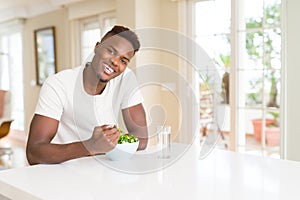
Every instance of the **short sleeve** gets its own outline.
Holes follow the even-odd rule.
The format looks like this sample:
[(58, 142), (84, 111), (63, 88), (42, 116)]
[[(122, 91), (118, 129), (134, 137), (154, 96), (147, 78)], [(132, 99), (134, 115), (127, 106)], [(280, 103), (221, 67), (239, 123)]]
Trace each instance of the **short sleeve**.
[(128, 70), (124, 75), (124, 80), (126, 80), (122, 83), (124, 83), (123, 87), (125, 92), (124, 93), (123, 99), (121, 105), (121, 109), (125, 109), (126, 108), (131, 107), (144, 102), (144, 100), (139, 87), (135, 74), (130, 70)]
[(63, 89), (63, 88), (55, 78), (56, 77), (49, 77), (44, 83), (41, 89), (39, 99), (35, 110), (35, 114), (37, 114), (49, 117), (58, 120), (60, 120), (61, 116), (63, 112), (63, 107), (66, 95)]

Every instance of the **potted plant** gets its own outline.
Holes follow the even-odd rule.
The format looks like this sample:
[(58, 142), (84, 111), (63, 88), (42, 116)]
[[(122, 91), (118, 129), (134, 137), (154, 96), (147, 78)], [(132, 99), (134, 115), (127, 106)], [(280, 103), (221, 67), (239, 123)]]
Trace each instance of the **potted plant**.
[(207, 74), (200, 74), (200, 91), (207, 91), (211, 90), (210, 82), (211, 80), (211, 76)]
[[(280, 85), (280, 72), (278, 64), (276, 60), (277, 57), (280, 57), (280, 50), (276, 46), (276, 35), (279, 36), (280, 32), (275, 30), (274, 34), (270, 34), (262, 32), (258, 32), (254, 29), (263, 27), (263, 21), (260, 21), (254, 18), (250, 18), (246, 24), (247, 29), (251, 29), (254, 30), (249, 32), (246, 37), (246, 48), (249, 58), (258, 66), (262, 64), (264, 68), (262, 76), (252, 81), (252, 86), (250, 82), (252, 92), (248, 94), (247, 105), (255, 105), (260, 104), (261, 108), (265, 109), (271, 107), (277, 112), (270, 112), (274, 119), (269, 119), (266, 117), (264, 125), (261, 119), (256, 119), (252, 120), (254, 131), (254, 135), (257, 140), (261, 142), (261, 135), (262, 127), (265, 126), (267, 145), (275, 145), (279, 144), (279, 125), (277, 119), (279, 116), (279, 105), (277, 101), (278, 99), (278, 88)], [(273, 19), (272, 23), (276, 24), (280, 24), (280, 15), (279, 13), (280, 7), (275, 5), (273, 6), (267, 6), (265, 12), (266, 16)], [(258, 42), (258, 38), (263, 38), (263, 42)], [(270, 23), (267, 20), (266, 23)], [(268, 95), (265, 95), (267, 91)]]
[[(261, 135), (262, 131), (263, 121), (262, 119), (253, 119), (252, 121), (254, 133), (254, 137), (257, 141), (261, 141)], [(265, 127), (271, 126), (270, 125), (275, 123), (275, 120), (273, 119), (265, 119), (265, 125), (264, 123)]]
[(280, 129), (278, 120), (279, 116), (279, 113), (277, 112), (269, 112), (273, 117), (274, 122), (270, 124), (265, 128), (266, 136), (266, 144), (270, 146), (278, 146), (280, 143)]
[[(266, 144), (270, 146), (278, 146), (280, 141), (280, 129), (278, 120), (279, 116), (279, 113), (277, 112), (269, 112), (273, 117), (273, 119), (268, 119), (270, 118), (265, 119), (265, 126), (266, 140)], [(257, 141), (261, 141), (262, 125), (263, 125), (262, 121), (264, 121), (261, 119), (253, 119), (252, 122), (254, 130), (254, 136)]]
[(225, 71), (222, 77), (222, 86), (221, 96), (223, 100), (222, 103), (227, 104), (229, 104), (229, 94), (230, 84), (229, 86), (230, 78), (229, 74), (230, 66), (230, 55), (227, 55), (219, 54), (218, 58), (214, 59), (215, 62), (219, 67)]
[(200, 74), (200, 80), (201, 78), (200, 85), (200, 117), (201, 119), (205, 118), (211, 118), (212, 111), (213, 97), (213, 92), (212, 90), (210, 80), (211, 82), (211, 76), (208, 74)]
[[(266, 33), (253, 31), (248, 33), (246, 37), (246, 48), (249, 58), (257, 63), (262, 63), (265, 69), (264, 71), (264, 75), (266, 82), (264, 83), (265, 87), (269, 87), (268, 92), (269, 92), (268, 96), (269, 96), (268, 100), (265, 105), (268, 107), (273, 107), (278, 108), (279, 106), (277, 100), (280, 75), (279, 76), (280, 71), (276, 65), (276, 57), (279, 57), (281, 51), (275, 46), (277, 41), (273, 42), (277, 37), (273, 35), (279, 36), (281, 34), (279, 30), (275, 30), (274, 35), (268, 34)], [(280, 24), (280, 16), (279, 12), (280, 8), (276, 4), (271, 6), (267, 6), (265, 12), (268, 17), (273, 19), (272, 23), (276, 24)], [(246, 24), (247, 29), (253, 29), (264, 26), (263, 25), (262, 21), (258, 21), (254, 18), (250, 18)], [(264, 42), (257, 42), (257, 38), (261, 38), (260, 37), (264, 39)], [(265, 59), (261, 59), (262, 57), (262, 49)]]

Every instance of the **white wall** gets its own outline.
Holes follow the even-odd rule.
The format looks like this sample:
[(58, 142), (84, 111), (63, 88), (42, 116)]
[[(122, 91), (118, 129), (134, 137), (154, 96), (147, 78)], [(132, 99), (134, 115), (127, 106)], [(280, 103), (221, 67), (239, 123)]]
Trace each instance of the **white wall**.
[(286, 159), (295, 160), (300, 161), (300, 128), (298, 120), (300, 119), (300, 91), (299, 87), (300, 73), (299, 55), (300, 41), (300, 31), (299, 20), (300, 0), (286, 0), (286, 4), (287, 8), (286, 13), (286, 17), (287, 21), (286, 26), (287, 31), (286, 36), (286, 52), (287, 50), (286, 59), (286, 83), (287, 81), (286, 90), (286, 107), (287, 115), (285, 120), (286, 122), (286, 140), (285, 149)]
[[(138, 80), (141, 82), (145, 80), (150, 80), (154, 82), (146, 85), (141, 88), (145, 101), (144, 105), (146, 109), (149, 129), (150, 139), (155, 133), (155, 127), (165, 120), (165, 123), (172, 126), (173, 133), (177, 133), (179, 125), (178, 99), (169, 91), (162, 89), (159, 84), (159, 83), (169, 75), (161, 73), (160, 67), (169, 67), (175, 70), (178, 70), (178, 57), (158, 48), (158, 45), (161, 39), (159, 34), (149, 34), (149, 32), (145, 31), (148, 28), (167, 28), (178, 32), (178, 3), (167, 0), (117, 0), (116, 4), (117, 8), (117, 23), (136, 29), (141, 41), (142, 46), (136, 57), (135, 62), (130, 64), (130, 68), (138, 68), (137, 75)], [(138, 70), (149, 67), (157, 67), (157, 71), (148, 71)], [(153, 44), (153, 48), (145, 47), (145, 43)], [(166, 116), (161, 115), (164, 110)], [(175, 44), (178, 41), (174, 41)]]
[(55, 26), (56, 36), (56, 54), (58, 71), (61, 71), (63, 69), (69, 68), (70, 64), (70, 47), (69, 32), (68, 13), (66, 9), (62, 9), (49, 13), (26, 19), (24, 30), (23, 52), (24, 76), (24, 94), (25, 116), (25, 130), (28, 134), (29, 125), (31, 120), (32, 119), (39, 93), (41, 87), (35, 84), (34, 83), (36, 79), (34, 47), (34, 30), (45, 27), (51, 26)]

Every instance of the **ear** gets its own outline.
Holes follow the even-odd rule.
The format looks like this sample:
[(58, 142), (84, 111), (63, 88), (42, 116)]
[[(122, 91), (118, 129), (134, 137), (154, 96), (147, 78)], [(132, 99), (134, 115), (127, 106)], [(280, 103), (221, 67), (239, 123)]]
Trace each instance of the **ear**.
[(94, 54), (96, 51), (96, 47), (97, 49), (100, 45), (100, 42), (97, 42), (94, 48)]

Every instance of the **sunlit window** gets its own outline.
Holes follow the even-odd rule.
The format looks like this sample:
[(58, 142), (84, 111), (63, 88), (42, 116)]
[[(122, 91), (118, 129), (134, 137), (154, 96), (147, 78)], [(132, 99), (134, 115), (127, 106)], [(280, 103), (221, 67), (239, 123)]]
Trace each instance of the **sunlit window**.
[(23, 86), (23, 80), (22, 47), (22, 34), (18, 30), (13, 32), (7, 32), (0, 35), (0, 89), (9, 91), (10, 95), (10, 101), (11, 101), (10, 105), (11, 117), (14, 121), (11, 127), (13, 129), (24, 130), (24, 119)]
[(97, 17), (92, 18), (84, 19), (80, 21), (82, 33), (81, 31), (81, 63), (85, 61), (93, 51), (94, 48), (97, 41), (100, 41), (101, 37), (110, 29), (111, 29), (113, 25), (115, 25), (116, 21), (116, 17), (115, 17), (114, 13), (107, 13), (109, 14), (104, 14)]
[[(194, 34), (196, 42), (205, 50), (215, 63), (222, 81), (221, 88), (214, 88), (222, 99), (219, 105), (227, 107), (225, 116), (229, 115), (221, 128), (223, 133), (228, 136), (233, 132), (230, 126), (230, 108), (234, 108), (235, 112), (235, 123), (238, 126), (234, 132), (236, 140), (237, 151), (250, 152), (260, 155), (267, 155), (278, 157), (279, 153), (280, 123), (279, 125), (280, 111), (280, 104), (281, 72), (281, 0), (215, 0), (213, 1), (195, 1), (194, 6)], [(234, 102), (230, 102), (229, 99), (229, 79), (235, 80), (236, 88)], [(210, 76), (199, 81), (204, 82), (210, 80)], [(232, 8), (231, 2), (235, 2), (236, 8)], [(199, 94), (211, 94), (203, 91)], [(207, 99), (206, 95), (199, 98)], [(205, 109), (199, 112), (205, 113)], [(235, 15), (235, 19), (230, 18)], [(233, 62), (232, 57), (236, 58)]]

